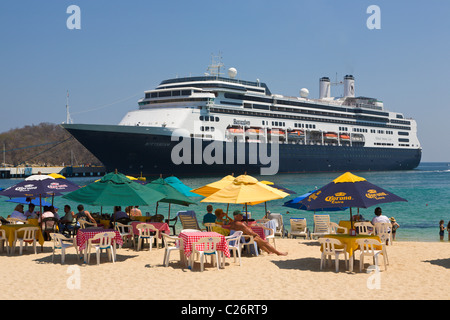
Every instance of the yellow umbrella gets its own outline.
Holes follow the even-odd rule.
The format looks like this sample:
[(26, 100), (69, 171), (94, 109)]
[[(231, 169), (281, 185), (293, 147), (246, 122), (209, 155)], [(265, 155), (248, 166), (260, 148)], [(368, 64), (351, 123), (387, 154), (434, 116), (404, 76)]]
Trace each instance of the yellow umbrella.
[(235, 180), (235, 176), (229, 175), (219, 180), (214, 182), (198, 188), (193, 190), (191, 190), (191, 192), (207, 197), (211, 195), (229, 185)]
[(56, 179), (66, 179), (63, 175), (56, 173), (52, 173), (48, 174), (48, 175)]
[(232, 183), (220, 190), (214, 193), (200, 202), (244, 204), (246, 205), (253, 205), (273, 200), (285, 198), (289, 194), (261, 183), (256, 179), (247, 175), (241, 175), (234, 179)]

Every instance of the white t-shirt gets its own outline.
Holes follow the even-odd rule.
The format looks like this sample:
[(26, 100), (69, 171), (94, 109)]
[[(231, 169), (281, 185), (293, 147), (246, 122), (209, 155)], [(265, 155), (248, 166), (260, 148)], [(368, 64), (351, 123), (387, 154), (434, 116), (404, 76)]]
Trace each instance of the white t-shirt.
[(23, 220), (27, 220), (27, 218), (24, 214), (20, 212), (15, 210), (10, 216), (10, 218), (14, 218)]
[(381, 216), (375, 216), (372, 220), (372, 224), (375, 225), (375, 223), (389, 223), (390, 225), (390, 221), (388, 217), (384, 215), (379, 215)]

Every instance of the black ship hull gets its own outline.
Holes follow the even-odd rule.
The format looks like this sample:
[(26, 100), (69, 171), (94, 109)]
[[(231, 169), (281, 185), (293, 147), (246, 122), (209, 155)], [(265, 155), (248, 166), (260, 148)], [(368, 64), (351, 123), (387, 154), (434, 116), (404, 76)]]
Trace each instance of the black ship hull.
[[(149, 176), (162, 174), (167, 175), (224, 175), (232, 173), (239, 174), (246, 172), (250, 174), (261, 174), (261, 168), (267, 168), (273, 164), (254, 156), (258, 143), (242, 143), (241, 147), (236, 144), (230, 150), (223, 141), (223, 154), (219, 155), (214, 163), (208, 162), (201, 154), (212, 142), (205, 140), (190, 139), (192, 155), (188, 155), (189, 160), (177, 165), (173, 160), (173, 150), (180, 142), (171, 140), (170, 131), (163, 128), (154, 128), (99, 125), (61, 125), (104, 164), (108, 171), (117, 170), (123, 174)], [(280, 143), (277, 161), (276, 173), (323, 172), (366, 171), (412, 170), (420, 164), (422, 149), (378, 148), (351, 146), (290, 144)], [(226, 157), (227, 150), (233, 153), (232, 157)], [(268, 156), (272, 152), (268, 143)]]

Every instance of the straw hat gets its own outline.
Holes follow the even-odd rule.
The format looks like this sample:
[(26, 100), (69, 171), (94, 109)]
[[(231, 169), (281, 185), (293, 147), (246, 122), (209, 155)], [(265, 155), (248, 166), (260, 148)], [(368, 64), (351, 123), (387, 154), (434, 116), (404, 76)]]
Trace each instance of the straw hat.
[(395, 218), (393, 217), (392, 216), (389, 220), (392, 222), (396, 222)]

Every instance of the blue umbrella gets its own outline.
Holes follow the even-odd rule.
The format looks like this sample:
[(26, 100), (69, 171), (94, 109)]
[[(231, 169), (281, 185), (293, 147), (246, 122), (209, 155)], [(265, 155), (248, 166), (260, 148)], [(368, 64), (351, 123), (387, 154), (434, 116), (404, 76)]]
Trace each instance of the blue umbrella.
[(187, 186), (180, 181), (177, 177), (173, 176), (172, 176), (164, 179), (164, 181), (173, 187), (184, 195), (188, 197), (199, 197), (199, 195), (191, 192), (192, 189)]
[(344, 207), (326, 208), (309, 209), (302, 203), (301, 202), (302, 200), (308, 197), (315, 192), (309, 192), (302, 195), (284, 203), (283, 206), (301, 210), (319, 211), (317, 212), (326, 211), (342, 211), (348, 209), (348, 207)]
[[(51, 206), (52, 204), (48, 202), (43, 199), (41, 200), (42, 204), (40, 204), (40, 199), (36, 198), (27, 201), (27, 199), (31, 199), (30, 198), (22, 197), (18, 198), (15, 198), (7, 200), (5, 201), (8, 202), (17, 203), (26, 205), (29, 204), (30, 204), (30, 202), (36, 206), (41, 206), (39, 205), (46, 206)], [(57, 208), (56, 206), (55, 208)]]

